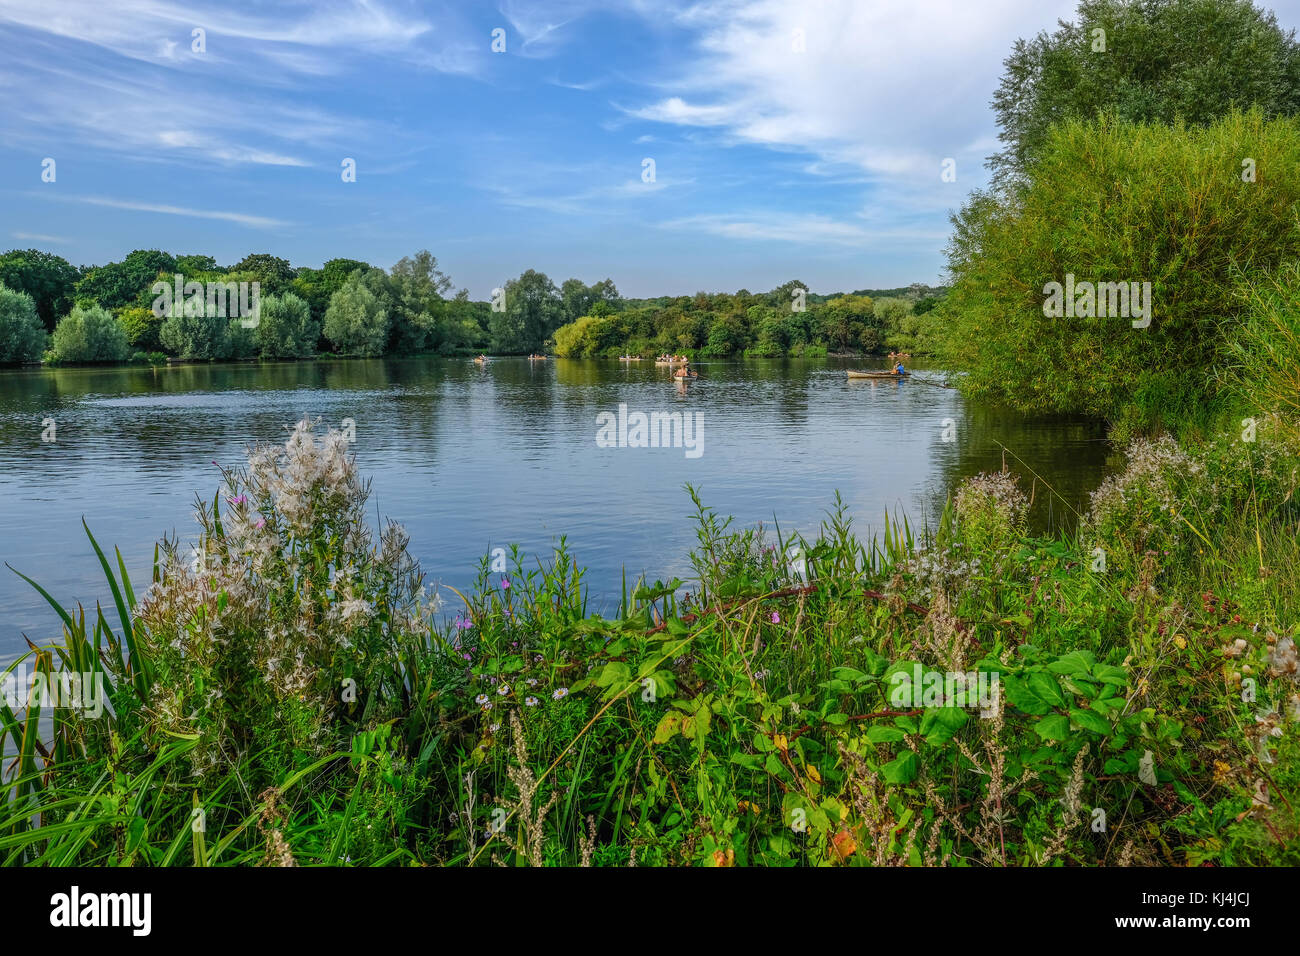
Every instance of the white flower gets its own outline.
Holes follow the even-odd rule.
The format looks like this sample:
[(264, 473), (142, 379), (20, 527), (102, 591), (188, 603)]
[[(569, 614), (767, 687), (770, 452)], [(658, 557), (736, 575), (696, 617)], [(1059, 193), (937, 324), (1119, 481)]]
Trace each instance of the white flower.
[(534, 707), (539, 703), (538, 698), (531, 696), (527, 696), (524, 701), (526, 706), (530, 707)]
[(497, 693), (503, 696), (508, 694), (510, 691), (509, 685), (502, 683), (499, 688), (498, 686)]
[(554, 691), (552, 694), (553, 699), (559, 700), (568, 695), (569, 691), (567, 687), (561, 687)]
[(475, 703), (481, 705), (488, 703), (489, 699), (488, 695), (481, 693), (475, 697)]

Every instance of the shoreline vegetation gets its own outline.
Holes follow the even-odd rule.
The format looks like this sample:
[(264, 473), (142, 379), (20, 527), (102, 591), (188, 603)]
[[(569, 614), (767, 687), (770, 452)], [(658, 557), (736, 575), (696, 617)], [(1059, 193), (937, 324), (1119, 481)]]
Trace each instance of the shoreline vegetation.
[[(0, 738), (12, 764), (0, 825), (4, 863), (61, 865), (1014, 865), (1297, 864), (1300, 693), (1294, 596), (1300, 588), (1296, 455), (1266, 426), (1250, 444), (1231, 433), (1186, 450), (1170, 438), (1133, 442), (1125, 470), (1103, 483), (1076, 533), (1038, 538), (1025, 531), (1026, 497), (1013, 473), (980, 474), (957, 487), (937, 527), (923, 534), (888, 514), (882, 536), (859, 541), (838, 501), (812, 541), (736, 528), (695, 496), (694, 581), (629, 581), (612, 616), (591, 614), (577, 557), (562, 543), (548, 560), (486, 557), (454, 620), (427, 587), (398, 524), (367, 525), (368, 489), (341, 433), (301, 422), (284, 445), (258, 445), (197, 510), (198, 538), (161, 541), (147, 589), (91, 537), (111, 598), (90, 613), (41, 592), (63, 623), (64, 638), (23, 658), (48, 686), (103, 686), (102, 714), (69, 703), (0, 709)], [(952, 694), (954, 673), (982, 691)]]
[[(790, 354), (853, 346), (932, 354), (966, 395), (1034, 414), (1079, 413), (1105, 422), (1123, 466), (1099, 485), (1074, 527), (1036, 536), (1026, 524), (1028, 474), (985, 472), (954, 486), (933, 529), (887, 513), (881, 534), (861, 540), (838, 498), (812, 539), (735, 526), (688, 487), (697, 535), (690, 581), (627, 581), (612, 613), (589, 607), (583, 565), (562, 540), (551, 556), (485, 555), (472, 588), (430, 592), (399, 524), (367, 522), (368, 487), (342, 435), (304, 419), (284, 444), (260, 444), (197, 501), (195, 539), (161, 541), (147, 588), (86, 531), (105, 574), (106, 598), (89, 609), (40, 590), (63, 634), (23, 657), (45, 687), (105, 688), (100, 717), (66, 699), (0, 705), (5, 794), (0, 813), (0, 860), (11, 865), (1297, 866), (1300, 858), (1300, 246), (1300, 45), (1247, 0), (1144, 3), (1083, 0), (1076, 22), (1015, 45), (994, 104), (1003, 143), (990, 189), (974, 192), (953, 219), (946, 290), (925, 289), (891, 313), (871, 294), (801, 299), (799, 282), (763, 294), (621, 301), (611, 282), (554, 284), (532, 270), (505, 286), (503, 312), (456, 294), (427, 252), (382, 271), (349, 259), (306, 270), (257, 255), (221, 271), (211, 259), (142, 251), (84, 273), (41, 252), (0, 256), (0, 321), (11, 355), (38, 357), (51, 333), (55, 360), (117, 361), (129, 347), (203, 359), (308, 356), (325, 340), (357, 356), (463, 349), (576, 356)], [(263, 284), (257, 335), (194, 315), (154, 323), (141, 289), (173, 273)], [(1149, 285), (1141, 316), (1097, 307), (1099, 290)], [(1078, 294), (1072, 309), (1049, 309), (1052, 286)]]
[[(624, 299), (610, 279), (589, 286), (574, 278), (559, 285), (532, 269), (494, 291), (492, 301), (471, 301), (466, 289), (451, 295), (452, 283), (427, 250), (405, 258), (386, 271), (352, 259), (332, 259), (320, 269), (298, 267), (268, 254), (253, 254), (225, 269), (209, 257), (136, 249), (119, 262), (78, 268), (52, 253), (28, 248), (0, 254), (0, 366), (160, 365), (177, 361), (304, 360), (317, 357), (448, 356), (556, 354), (565, 357), (652, 356), (670, 351), (694, 358), (865, 355), (925, 348), (919, 337), (926, 318), (947, 291), (918, 284), (902, 289), (819, 296), (794, 280), (765, 293), (698, 293), (694, 296)], [(244, 316), (228, 290), (238, 285), (246, 307), (249, 287), (257, 288), (257, 317)], [(190, 289), (188, 296), (172, 295), (172, 289)]]

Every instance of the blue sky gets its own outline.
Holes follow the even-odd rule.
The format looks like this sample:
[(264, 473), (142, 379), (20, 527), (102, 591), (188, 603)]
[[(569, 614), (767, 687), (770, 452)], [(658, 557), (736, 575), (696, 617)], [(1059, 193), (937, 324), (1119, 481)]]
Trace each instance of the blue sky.
[[(813, 0), (807, 3), (646, 0), (426, 3), (390, 0), (254, 3), (171, 3), (158, 0), (0, 0), (0, 248), (36, 246), (81, 263), (109, 262), (139, 247), (208, 254), (227, 264), (250, 252), (269, 252), (304, 266), (342, 255), (386, 266), (421, 248), (430, 248), (456, 283), (478, 298), (529, 267), (554, 278), (613, 279), (625, 296), (768, 289), (797, 277), (818, 293), (940, 280), (950, 212), (987, 179), (982, 160), (998, 147), (989, 101), (1012, 43), (1073, 15), (1074, 0)], [(342, 159), (356, 159), (356, 183), (341, 181)], [(942, 182), (941, 163), (955, 158), (957, 182)], [(56, 160), (56, 182), (40, 179), (45, 157)], [(505, 30), (505, 53), (491, 51), (496, 29)], [(205, 30), (205, 52), (192, 50), (195, 28)], [(654, 160), (655, 182), (642, 180), (645, 159)], [(1283, 25), (1295, 23), (1285, 5), (1276, 6)]]

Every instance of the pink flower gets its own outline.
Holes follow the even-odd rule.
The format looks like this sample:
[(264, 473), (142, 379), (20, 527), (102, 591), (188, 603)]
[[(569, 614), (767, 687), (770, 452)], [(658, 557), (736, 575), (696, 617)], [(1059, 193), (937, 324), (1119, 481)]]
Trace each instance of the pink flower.
[(771, 613), (770, 619), (773, 624), (780, 624), (780, 618), (779, 613), (775, 611)]

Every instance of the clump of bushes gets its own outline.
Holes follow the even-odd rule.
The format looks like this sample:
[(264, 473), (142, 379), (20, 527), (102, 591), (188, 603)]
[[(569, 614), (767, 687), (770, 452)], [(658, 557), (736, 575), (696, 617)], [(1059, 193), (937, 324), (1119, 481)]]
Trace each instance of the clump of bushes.
[(60, 320), (51, 336), (51, 348), (46, 360), (56, 364), (83, 363), (121, 362), (128, 358), (131, 352), (126, 332), (111, 312), (97, 305), (76, 305), (69, 315)]
[(30, 295), (0, 285), (0, 364), (12, 364), (39, 360), (45, 348), (47, 334), (38, 315), (34, 301)]

